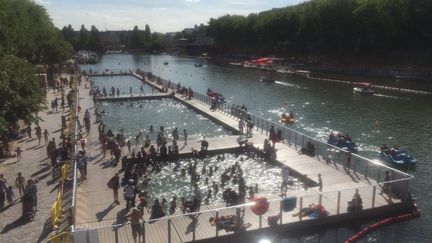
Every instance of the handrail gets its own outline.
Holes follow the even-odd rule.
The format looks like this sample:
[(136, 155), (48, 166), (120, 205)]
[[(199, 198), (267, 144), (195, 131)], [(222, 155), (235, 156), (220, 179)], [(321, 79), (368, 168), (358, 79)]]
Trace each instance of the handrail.
[[(283, 125), (277, 123), (269, 119), (266, 119), (256, 114), (249, 112), (244, 113), (256, 118), (254, 120), (261, 120), (262, 122), (261, 133), (266, 132), (266, 135), (269, 131), (269, 124), (282, 129), (290, 133), (294, 133), (305, 138), (323, 145), (340, 152), (347, 153), (348, 151), (333, 145), (317, 139), (298, 131)], [(402, 171), (397, 170), (391, 167), (377, 162), (354, 153), (353, 152), (352, 156), (362, 160), (364, 164), (371, 164), (379, 166), (391, 171), (394, 171), (398, 173), (407, 177), (414, 178), (414, 176), (409, 174)], [(194, 91), (192, 98), (208, 106), (210, 105), (210, 97)], [(216, 109), (222, 112), (230, 112), (234, 106), (232, 103), (231, 107), (226, 104), (216, 105)], [(154, 75), (152, 75), (162, 83), (166, 85), (168, 81)], [(148, 75), (148, 73), (137, 68), (136, 72), (141, 75), (141, 74)], [(256, 129), (259, 133), (259, 121), (256, 125)], [(268, 126), (265, 129), (264, 125), (264, 120)], [(323, 153), (321, 156), (325, 156)]]
[[(77, 179), (77, 169), (76, 156), (78, 151), (78, 147), (77, 143), (75, 143), (74, 148), (73, 160), (74, 162), (73, 178), (72, 195), (72, 202), (71, 206), (72, 212), (72, 226), (76, 225), (75, 224), (76, 203), (76, 199)], [(75, 142), (78, 138), (78, 121), (79, 120), (75, 119), (75, 132), (74, 130)], [(77, 87), (76, 102), (80, 101), (79, 100), (79, 90)], [(75, 108), (76, 108), (76, 113), (78, 110), (78, 103)], [(72, 227), (72, 231), (74, 228), (75, 227)]]

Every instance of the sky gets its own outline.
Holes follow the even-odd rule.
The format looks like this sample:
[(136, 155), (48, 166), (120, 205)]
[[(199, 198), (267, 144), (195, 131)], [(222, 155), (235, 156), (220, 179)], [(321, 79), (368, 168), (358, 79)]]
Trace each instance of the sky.
[(127, 30), (131, 29), (136, 25), (142, 30), (147, 23), (153, 32), (162, 32), (160, 33), (180, 31), (186, 28), (194, 27), (195, 24), (207, 24), (210, 18), (216, 18), (228, 14), (247, 15), (251, 13), (256, 13), (274, 8), (278, 8), (297, 4), (306, 0), (33, 0), (46, 8), (55, 25), (60, 29), (69, 24), (77, 31), (83, 23), (89, 30), (91, 25), (95, 25), (100, 31), (109, 30)]

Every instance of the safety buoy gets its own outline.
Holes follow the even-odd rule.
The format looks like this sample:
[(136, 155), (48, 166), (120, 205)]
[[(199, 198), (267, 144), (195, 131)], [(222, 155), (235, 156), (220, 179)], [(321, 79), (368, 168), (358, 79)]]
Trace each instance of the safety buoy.
[(262, 215), (266, 213), (267, 212), (269, 208), (269, 204), (268, 199), (262, 196), (255, 196), (253, 200), (255, 203), (252, 207), (251, 209), (254, 214), (258, 215)]
[(378, 229), (390, 224), (400, 222), (418, 217), (420, 216), (420, 210), (419, 210), (415, 207), (413, 211), (413, 212), (385, 219), (377, 223), (368, 226), (356, 234), (345, 241), (345, 243), (350, 243), (358, 241), (359, 239), (363, 237), (370, 232)]

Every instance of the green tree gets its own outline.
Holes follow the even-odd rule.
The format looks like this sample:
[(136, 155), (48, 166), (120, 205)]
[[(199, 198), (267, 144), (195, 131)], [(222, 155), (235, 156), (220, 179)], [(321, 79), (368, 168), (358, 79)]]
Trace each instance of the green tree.
[(16, 124), (20, 120), (27, 122), (33, 122), (37, 120), (37, 112), (42, 110), (45, 105), (45, 96), (42, 90), (35, 72), (35, 68), (30, 64), (24, 60), (12, 55), (8, 55), (0, 58), (0, 86), (0, 131), (2, 134), (7, 131), (11, 126)]
[(85, 50), (89, 48), (90, 36), (89, 31), (84, 27), (86, 26), (82, 25), (81, 26), (79, 33), (79, 37), (77, 46), (79, 50)]
[(102, 50), (102, 46), (100, 38), (100, 35), (98, 30), (93, 24), (91, 27), (89, 41), (88, 45), (89, 49), (97, 52), (101, 52)]

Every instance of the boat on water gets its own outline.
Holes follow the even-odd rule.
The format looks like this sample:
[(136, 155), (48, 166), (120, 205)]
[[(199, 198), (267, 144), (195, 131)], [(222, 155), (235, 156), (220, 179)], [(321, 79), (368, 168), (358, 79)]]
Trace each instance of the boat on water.
[(202, 67), (205, 66), (201, 63), (195, 63), (194, 66), (197, 67)]
[(162, 64), (167, 65), (170, 63), (167, 61), (166, 61)]
[(267, 83), (274, 83), (275, 81), (275, 79), (268, 77), (270, 76), (264, 76), (264, 75), (260, 77), (260, 82)]
[(353, 90), (354, 94), (359, 94), (363, 96), (370, 96), (374, 94), (374, 91), (369, 88), (371, 88), (371, 84), (366, 82), (357, 82), (359, 83), (354, 83), (354, 87)]
[(292, 112), (291, 111), (289, 115), (285, 114), (287, 113), (282, 113), (280, 117), (280, 123), (287, 124), (292, 124), (296, 121), (295, 120), (294, 116)]
[(216, 91), (214, 91), (209, 88), (207, 91), (207, 95), (213, 99), (213, 98), (217, 101), (221, 103), (225, 103), (226, 101), (225, 97), (220, 93)]
[(382, 159), (391, 164), (396, 165), (415, 165), (417, 161), (416, 161), (415, 157), (408, 152), (408, 151), (401, 149), (400, 149), (396, 146), (390, 149), (385, 144), (379, 148), (382, 150), (380, 154)]
[(348, 134), (338, 133), (335, 136), (333, 132), (329, 135), (327, 142), (327, 143), (340, 148), (354, 153), (358, 152), (358, 148), (356, 144), (353, 142), (351, 138)]

